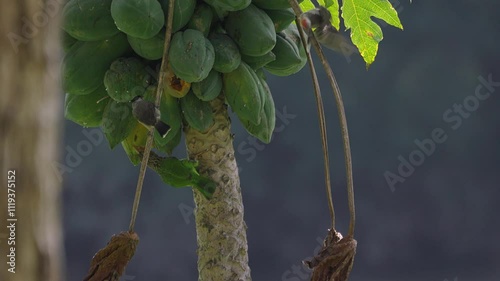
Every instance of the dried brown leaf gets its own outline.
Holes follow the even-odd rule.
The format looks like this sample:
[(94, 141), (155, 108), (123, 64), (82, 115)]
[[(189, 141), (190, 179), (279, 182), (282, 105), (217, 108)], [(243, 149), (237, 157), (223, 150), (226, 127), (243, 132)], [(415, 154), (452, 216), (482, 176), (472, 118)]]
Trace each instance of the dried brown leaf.
[(105, 247), (97, 252), (92, 259), (89, 271), (87, 275), (82, 281), (118, 281), (121, 276), (124, 272), (126, 266), (133, 256), (139, 241), (138, 235), (134, 232), (130, 232), (122, 232), (117, 235), (113, 235), (111, 239)]
[(314, 271), (310, 281), (347, 281), (353, 266), (354, 258), (356, 252), (357, 242), (353, 238), (348, 236), (344, 238), (340, 233), (333, 229), (329, 229), (329, 231), (322, 248), (317, 255), (313, 257), (311, 261), (303, 261), (304, 264)]

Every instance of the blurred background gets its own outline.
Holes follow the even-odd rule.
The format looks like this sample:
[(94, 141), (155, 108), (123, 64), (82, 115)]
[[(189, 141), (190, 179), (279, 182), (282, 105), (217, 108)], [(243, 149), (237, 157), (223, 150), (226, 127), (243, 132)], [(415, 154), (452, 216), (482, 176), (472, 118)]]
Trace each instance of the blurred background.
[[(367, 71), (361, 57), (351, 57), (351, 61), (331, 51), (326, 52), (343, 94), (352, 145), (357, 218), (356, 235), (358, 250), (350, 280), (390, 281), (403, 280), (435, 281), (500, 280), (500, 230), (499, 217), (500, 147), (499, 143), (500, 73), (500, 2), (493, 0), (477, 1), (446, 1), (392, 1), (399, 12), (405, 31), (386, 26), (375, 63)], [(251, 140), (238, 121), (233, 122), (234, 144), (239, 165), (249, 243), (249, 256), (253, 280), (273, 280), (296, 281), (309, 279), (309, 272), (301, 267), (301, 260), (311, 257), (328, 231), (329, 217), (324, 188), (323, 164), (317, 114), (308, 67), (292, 77), (268, 77), (278, 114), (273, 141), (267, 145)], [(139, 168), (132, 166), (120, 145), (113, 152), (104, 140), (73, 169), (63, 175), (64, 225), (68, 280), (82, 280), (93, 254), (106, 244), (111, 235), (127, 229)], [(136, 229), (142, 240), (122, 280), (197, 280), (196, 234), (193, 213), (194, 204), (191, 189), (175, 189), (165, 185), (155, 173), (147, 171)], [(342, 147), (335, 103), (324, 72), (318, 68), (326, 110), (332, 168), (333, 189), (338, 231), (346, 233), (349, 220)], [(89, 130), (65, 120), (63, 158), (83, 140), (87, 139), (83, 132)], [(442, 133), (441, 143), (435, 143), (435, 150), (426, 154), (416, 143), (431, 139), (435, 129)], [(414, 170), (399, 172), (397, 167), (407, 160)], [(184, 145), (176, 149), (176, 156), (185, 156)], [(497, 82), (496, 86), (483, 84), (489, 79)], [(480, 99), (474, 96), (479, 85), (483, 85), (479, 90)]]

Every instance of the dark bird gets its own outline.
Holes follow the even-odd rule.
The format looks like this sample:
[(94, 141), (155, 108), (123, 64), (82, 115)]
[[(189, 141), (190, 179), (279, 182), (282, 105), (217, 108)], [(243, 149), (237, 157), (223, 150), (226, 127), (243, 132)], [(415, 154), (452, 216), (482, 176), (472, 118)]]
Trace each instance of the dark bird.
[(317, 28), (314, 32), (317, 39), (320, 44), (343, 55), (348, 56), (354, 53), (358, 53), (358, 49), (350, 43), (348, 39), (346, 38), (330, 24), (325, 25)]
[(325, 25), (330, 24), (331, 17), (331, 13), (324, 7), (322, 6), (318, 6), (317, 8), (310, 10), (306, 12), (301, 15), (301, 24), (304, 29), (308, 30), (324, 26)]
[(134, 117), (142, 124), (148, 128), (154, 127), (163, 138), (170, 131), (170, 126), (162, 121), (160, 119), (161, 114), (159, 109), (155, 105), (154, 103), (145, 100), (140, 96), (136, 96), (132, 101), (132, 112)]
[(324, 6), (318, 6), (318, 7), (302, 14), (300, 22), (303, 28), (310, 37), (313, 33), (320, 44), (328, 48), (349, 57), (353, 53), (358, 53), (357, 48), (350, 43), (330, 22), (331, 18), (330, 12)]

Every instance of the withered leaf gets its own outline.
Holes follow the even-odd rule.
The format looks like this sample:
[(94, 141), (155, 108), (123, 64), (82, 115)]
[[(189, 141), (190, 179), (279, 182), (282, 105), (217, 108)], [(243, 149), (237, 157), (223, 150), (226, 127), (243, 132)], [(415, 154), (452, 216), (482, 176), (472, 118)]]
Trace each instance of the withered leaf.
[(323, 247), (316, 256), (313, 257), (311, 261), (303, 261), (304, 264), (313, 270), (311, 281), (347, 281), (350, 273), (352, 269), (357, 245), (357, 241), (348, 236), (343, 238), (341, 234), (334, 229), (330, 229), (324, 241)]
[(133, 256), (139, 241), (138, 235), (134, 232), (130, 232), (122, 232), (116, 235), (113, 235), (111, 239), (105, 247), (97, 252), (92, 259), (89, 271), (83, 281), (118, 281), (121, 276), (124, 272), (126, 266)]

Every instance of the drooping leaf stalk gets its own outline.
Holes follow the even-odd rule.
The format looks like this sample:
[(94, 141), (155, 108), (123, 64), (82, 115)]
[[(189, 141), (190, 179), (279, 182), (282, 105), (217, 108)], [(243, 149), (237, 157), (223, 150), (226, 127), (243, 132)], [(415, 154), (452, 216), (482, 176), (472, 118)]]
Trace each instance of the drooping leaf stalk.
[[(352, 161), (346, 116), (341, 93), (332, 70), (324, 54), (320, 45), (312, 33), (309, 39), (316, 51), (326, 73), (335, 98), (340, 123), (341, 133), (343, 141), (344, 156), (346, 171), (348, 201), (350, 216), (350, 220), (348, 236), (353, 236), (355, 227), (355, 209), (354, 194), (352, 170)], [(302, 11), (297, 1), (295, 0), (288, 0), (298, 18), (302, 15)], [(300, 31), (301, 26), (299, 26)]]
[[(164, 81), (166, 76), (168, 61), (167, 63), (168, 52), (170, 45), (172, 31), (173, 19), (173, 15), (175, 0), (170, 0), (169, 3), (167, 19), (165, 38), (163, 53), (159, 74), (158, 82), (158, 86), (156, 90), (155, 105), (158, 109), (159, 107), (164, 86)], [(154, 127), (149, 129), (148, 135), (141, 165), (133, 205), (132, 212), (129, 229), (129, 232), (133, 232), (134, 227), (138, 210), (141, 193), (150, 153), (153, 145), (153, 133)]]

